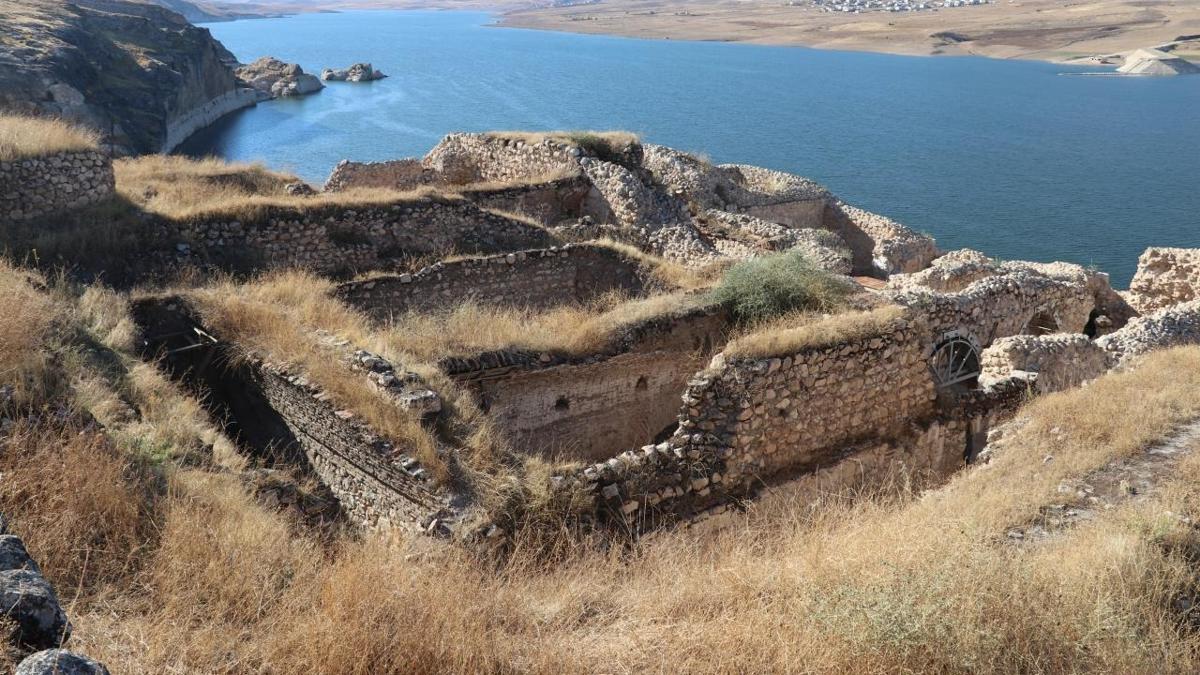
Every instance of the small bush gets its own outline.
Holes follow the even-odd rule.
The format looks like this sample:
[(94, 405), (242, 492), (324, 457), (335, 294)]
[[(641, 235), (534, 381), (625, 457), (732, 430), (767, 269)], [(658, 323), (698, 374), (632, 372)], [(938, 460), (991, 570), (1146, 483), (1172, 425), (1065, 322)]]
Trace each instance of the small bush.
[(830, 311), (842, 306), (846, 297), (855, 289), (851, 281), (815, 267), (800, 251), (790, 251), (778, 255), (745, 261), (731, 268), (711, 294), (712, 301), (728, 306), (738, 320), (744, 323), (758, 323), (796, 310)]

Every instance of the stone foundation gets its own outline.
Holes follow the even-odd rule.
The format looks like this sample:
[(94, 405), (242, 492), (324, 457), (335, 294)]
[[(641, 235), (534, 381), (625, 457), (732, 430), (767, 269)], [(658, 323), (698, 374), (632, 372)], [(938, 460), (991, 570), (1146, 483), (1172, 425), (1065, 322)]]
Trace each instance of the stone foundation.
[(336, 291), (337, 297), (382, 323), (409, 311), (434, 311), (446, 309), (467, 299), (481, 304), (545, 309), (568, 304), (585, 304), (608, 292), (619, 292), (635, 298), (659, 283), (639, 263), (608, 247), (585, 244), (436, 263), (415, 273), (382, 277), (339, 285)]
[(92, 205), (111, 197), (114, 191), (114, 176), (110, 158), (98, 151), (79, 151), (10, 161), (0, 162), (0, 221), (23, 221)]

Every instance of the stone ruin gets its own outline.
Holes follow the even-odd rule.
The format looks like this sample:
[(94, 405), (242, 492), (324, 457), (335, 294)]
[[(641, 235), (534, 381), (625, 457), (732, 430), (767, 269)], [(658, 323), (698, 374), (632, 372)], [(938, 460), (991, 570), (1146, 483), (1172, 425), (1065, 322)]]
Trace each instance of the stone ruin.
[[(448, 137), (424, 158), (374, 164), (339, 163), (326, 190), (435, 188), (455, 193), (399, 214), (381, 206), (367, 218), (370, 237), (444, 237), (462, 227), (486, 239), (490, 228), (471, 229), (463, 208), (501, 229), (489, 255), (449, 259), (412, 272), (393, 271), (339, 285), (335, 295), (376, 322), (387, 323), (410, 311), (433, 311), (463, 300), (537, 308), (584, 302), (611, 289), (636, 297), (663, 289), (643, 262), (603, 243), (566, 243), (604, 236), (690, 267), (801, 248), (823, 268), (860, 279), (855, 311), (877, 318), (869, 328), (748, 355), (727, 347), (735, 326), (726, 309), (702, 301), (624, 326), (592, 354), (490, 352), (441, 360), (439, 373), (466, 388), (517, 451), (566, 460), (550, 491), (586, 505), (580, 523), (637, 533), (678, 522), (695, 523), (737, 507), (765, 486), (786, 486), (802, 495), (852, 489), (904, 473), (933, 482), (975, 460), (988, 444), (989, 431), (1030, 396), (1081, 385), (1156, 348), (1200, 342), (1200, 300), (1195, 300), (1197, 251), (1154, 248), (1143, 257), (1131, 292), (1112, 290), (1107, 275), (1068, 263), (997, 262), (976, 251), (939, 252), (932, 240), (897, 223), (845, 204), (809, 180), (756, 167), (718, 165), (660, 146), (572, 141), (570, 137), (457, 134)], [(366, 527), (416, 529), (464, 538), (499, 538), (520, 522), (493, 522), (482, 530), (465, 528), (469, 498), (433, 483), (411, 448), (394, 447), (352, 410), (339, 410), (305, 374), (279, 365), (267, 355), (222, 368), (224, 348), (180, 298), (144, 299), (136, 308), (149, 355), (166, 353), (168, 367), (202, 381), (245, 446), (308, 466), (327, 485), (350, 520)], [(436, 389), (399, 365), (341, 343), (345, 363), (392, 403), (436, 425), (443, 409)], [(812, 320), (814, 334), (837, 335), (841, 315)], [(512, 222), (528, 223), (542, 238), (507, 234)], [(327, 226), (329, 218), (311, 218), (311, 231)], [(518, 213), (505, 215), (490, 208), (500, 202)], [(240, 243), (254, 236), (243, 224)]]

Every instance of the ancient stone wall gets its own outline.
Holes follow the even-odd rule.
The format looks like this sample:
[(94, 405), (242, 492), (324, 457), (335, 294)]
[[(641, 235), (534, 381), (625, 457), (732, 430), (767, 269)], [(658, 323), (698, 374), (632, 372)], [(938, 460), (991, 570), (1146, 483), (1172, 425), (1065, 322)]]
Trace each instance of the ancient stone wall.
[(626, 452), (558, 479), (560, 490), (582, 490), (594, 498), (598, 515), (644, 531), (670, 519), (702, 519), (724, 512), (732, 502), (752, 494), (759, 484), (790, 478), (798, 490), (841, 492), (899, 472), (943, 479), (984, 448), (989, 425), (1018, 406), (1028, 394), (1028, 381), (1018, 378), (1002, 381), (987, 389), (964, 392), (950, 402), (938, 401), (923, 355), (926, 330), (918, 321), (900, 319), (873, 336), (772, 358), (730, 361), (718, 355), (708, 370), (698, 373), (688, 383), (676, 433), (665, 441)]
[(337, 192), (357, 188), (378, 188), (404, 191), (438, 183), (440, 179), (436, 172), (424, 166), (419, 158), (405, 158), (397, 160), (377, 162), (354, 162), (344, 159), (336, 165), (324, 186), (325, 192)]
[(586, 154), (581, 148), (549, 138), (535, 142), (527, 142), (521, 138), (487, 134), (461, 133), (448, 135), (425, 156), (423, 164), (438, 173), (449, 184), (466, 184), (486, 181), (505, 182), (519, 181), (526, 182), (546, 176), (578, 171), (578, 159)]
[(997, 339), (981, 356), (980, 384), (985, 386), (1011, 378), (1018, 371), (1037, 373), (1036, 388), (1039, 393), (1049, 393), (1079, 386), (1105, 373), (1108, 369), (1108, 355), (1103, 348), (1083, 334), (1054, 334), (1040, 336), (1022, 335)]
[(1196, 300), (1200, 294), (1200, 249), (1168, 248), (1149, 248), (1141, 256), (1127, 297), (1131, 305), (1141, 314), (1148, 314), (1169, 306)]
[(443, 502), (433, 491), (430, 479), (416, 461), (381, 438), (351, 412), (336, 409), (324, 394), (302, 377), (290, 375), (278, 369), (265, 365), (255, 370), (255, 382), (271, 406), (282, 418), (300, 446), (311, 468), (338, 499), (349, 521), (364, 527), (386, 529), (393, 527), (416, 529), (443, 507)]
[(486, 184), (462, 187), (459, 192), (463, 197), (483, 208), (509, 213), (517, 213), (544, 225), (553, 225), (587, 216), (599, 224), (613, 221), (613, 214), (608, 204), (586, 176), (579, 175), (556, 178), (541, 182), (499, 187)]
[(1041, 334), (1055, 332), (1082, 333), (1095, 306), (1095, 296), (1085, 280), (1075, 282), (1056, 279), (1021, 268), (1005, 274), (984, 278), (955, 293), (937, 293), (919, 290), (888, 293), (896, 303), (913, 309), (924, 318), (927, 331), (926, 344), (931, 346), (951, 336), (968, 338), (980, 350), (998, 338), (1022, 334)]
[(22, 221), (94, 204), (110, 197), (114, 191), (114, 176), (110, 158), (97, 151), (81, 151), (9, 161), (0, 161), (0, 221)]
[(630, 296), (640, 296), (655, 282), (639, 263), (608, 247), (585, 244), (436, 263), (415, 273), (381, 277), (343, 284), (336, 289), (336, 296), (378, 321), (386, 321), (407, 311), (427, 311), (447, 308), (465, 300), (486, 304), (543, 309), (574, 303), (586, 303), (608, 292), (619, 291)]
[(934, 240), (886, 217), (863, 210), (835, 200), (831, 200), (826, 203), (821, 226), (838, 234), (847, 244), (853, 253), (854, 274), (885, 277), (892, 274), (917, 272), (928, 266), (939, 254)]
[(1136, 357), (1155, 350), (1200, 343), (1200, 299), (1167, 307), (1147, 316), (1134, 318), (1123, 328), (1097, 340), (1096, 344), (1107, 352), (1110, 367), (1123, 366)]
[(202, 217), (164, 223), (169, 241), (174, 241), (179, 261), (214, 265), (235, 271), (289, 267), (299, 267), (325, 272), (378, 269), (385, 261), (413, 256), (456, 252), (483, 253), (547, 247), (557, 243), (545, 230), (533, 224), (487, 211), (465, 201), (422, 198), (393, 204), (368, 205), (356, 208), (346, 206), (310, 208), (272, 207), (264, 210), (253, 220), (240, 220), (227, 217)]
[(704, 308), (680, 316), (662, 317), (631, 328), (620, 346), (587, 358), (560, 358), (547, 355), (486, 355), (480, 359), (457, 361), (443, 366), (453, 378), (470, 386), (498, 427), (522, 450), (534, 454), (592, 460), (608, 457), (625, 448), (639, 446), (670, 430), (679, 412), (679, 396), (691, 376), (723, 342), (728, 319), (715, 308)]

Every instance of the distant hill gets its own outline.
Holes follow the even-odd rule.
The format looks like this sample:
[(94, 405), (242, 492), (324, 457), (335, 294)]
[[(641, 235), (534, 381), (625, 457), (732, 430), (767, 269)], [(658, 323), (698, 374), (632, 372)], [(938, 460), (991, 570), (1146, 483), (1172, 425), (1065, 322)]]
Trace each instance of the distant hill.
[(121, 155), (170, 150), (195, 129), (236, 108), (254, 103), (253, 93), (241, 88), (230, 66), (236, 60), (206, 29), (194, 27), (180, 14), (152, 4), (114, 0), (6, 0), (0, 4), (0, 109), (58, 116), (86, 124), (102, 133), (108, 146)]

